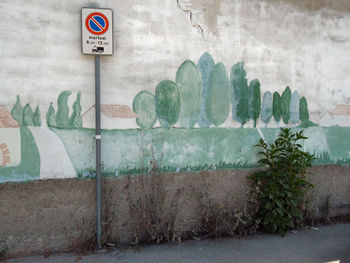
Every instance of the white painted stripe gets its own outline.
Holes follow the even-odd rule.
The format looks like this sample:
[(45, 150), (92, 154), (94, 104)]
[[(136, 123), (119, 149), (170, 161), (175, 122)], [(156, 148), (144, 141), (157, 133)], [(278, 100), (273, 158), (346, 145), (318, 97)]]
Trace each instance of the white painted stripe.
[(259, 133), (261, 138), (266, 142), (266, 140), (263, 133), (262, 132), (260, 128), (255, 128), (257, 129)]
[(40, 179), (59, 178), (71, 178), (76, 177), (76, 172), (67, 152), (62, 142), (58, 136), (47, 127), (29, 127), (33, 135), (37, 145), (39, 151), (40, 157)]

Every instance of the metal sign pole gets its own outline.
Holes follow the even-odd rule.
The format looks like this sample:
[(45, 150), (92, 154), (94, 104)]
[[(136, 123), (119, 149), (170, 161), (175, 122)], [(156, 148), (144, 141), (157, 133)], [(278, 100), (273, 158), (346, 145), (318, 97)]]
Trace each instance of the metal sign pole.
[(96, 142), (96, 220), (97, 242), (97, 247), (98, 249), (102, 248), (101, 241), (102, 228), (101, 223), (102, 212), (101, 183), (101, 137), (100, 114), (100, 55), (95, 55), (95, 101), (96, 123), (96, 138), (95, 136)]

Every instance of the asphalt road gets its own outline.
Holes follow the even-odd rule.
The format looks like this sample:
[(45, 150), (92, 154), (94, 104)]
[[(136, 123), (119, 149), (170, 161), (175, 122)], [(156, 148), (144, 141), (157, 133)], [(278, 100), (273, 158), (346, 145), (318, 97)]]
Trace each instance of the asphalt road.
[(314, 228), (310, 228), (288, 234), (284, 237), (273, 235), (257, 235), (240, 239), (229, 238), (223, 239), (198, 241), (194, 240), (184, 242), (177, 244), (167, 244), (143, 247), (139, 249), (122, 249), (111, 251), (95, 253), (80, 258), (73, 254), (59, 254), (50, 256), (46, 258), (42, 256), (30, 257), (9, 260), (8, 262), (29, 263), (58, 263), (77, 262), (86, 263), (99, 262), (108, 263), (112, 262), (125, 263), (162, 262), (173, 263), (177, 262), (186, 263), (192, 263), (196, 262), (205, 263), (219, 262), (260, 263), (287, 263), (291, 262), (296, 263), (319, 263), (323, 262), (342, 263), (346, 263), (350, 262), (350, 224), (336, 224)]

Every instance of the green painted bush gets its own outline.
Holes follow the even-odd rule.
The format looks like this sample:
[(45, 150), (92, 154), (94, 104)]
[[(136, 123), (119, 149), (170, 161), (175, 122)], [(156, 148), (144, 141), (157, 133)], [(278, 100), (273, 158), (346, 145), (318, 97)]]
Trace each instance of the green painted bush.
[(156, 88), (155, 96), (156, 104), (156, 110), (157, 116), (162, 127), (169, 128), (173, 125), (178, 121), (181, 105), (180, 95), (177, 86), (175, 82), (168, 80), (164, 80), (159, 83)]
[(57, 103), (58, 107), (56, 117), (56, 126), (59, 127), (65, 128), (69, 126), (69, 117), (68, 119), (69, 113), (69, 109), (67, 104), (68, 98), (71, 94), (71, 92), (69, 91), (64, 91), (59, 94), (57, 101)]
[(283, 122), (288, 125), (290, 117), (290, 108), (291, 96), (291, 91), (289, 87), (286, 87), (286, 88), (282, 94), (281, 99), (281, 114)]
[(55, 110), (53, 106), (53, 104), (51, 101), (49, 108), (47, 112), (46, 117), (47, 126), (50, 127), (56, 127), (56, 119)]
[(305, 97), (302, 97), (300, 100), (299, 108), (300, 118), (301, 122), (305, 122), (309, 121), (309, 115), (307, 101)]
[(193, 127), (196, 123), (198, 119), (200, 113), (201, 105), (201, 88), (202, 84), (201, 77), (201, 73), (195, 63), (187, 59), (179, 68), (176, 74), (176, 83), (179, 91), (181, 103), (181, 108), (179, 118), (179, 120), (181, 127), (189, 128)]
[(216, 64), (211, 72), (209, 79), (208, 91), (208, 95), (205, 102), (205, 110), (208, 121), (216, 126), (218, 126), (226, 121), (229, 112), (230, 102), (230, 94), (229, 83), (226, 70), (222, 62)]
[(78, 92), (76, 100), (73, 104), (73, 112), (69, 120), (69, 128), (81, 128), (82, 126), (82, 121), (81, 112), (82, 108), (80, 102), (81, 97), (81, 93), (79, 92)]
[(249, 101), (249, 111), (250, 117), (254, 122), (254, 128), (256, 127), (256, 123), (258, 118), (259, 118), (261, 109), (261, 99), (260, 84), (259, 80), (255, 79), (251, 81), (249, 85), (250, 92)]
[(153, 127), (157, 119), (156, 106), (155, 98), (153, 94), (147, 91), (140, 91), (135, 97), (133, 101), (133, 111), (136, 113), (138, 117), (137, 116), (136, 122), (141, 129), (149, 129)]
[(23, 116), (22, 118), (24, 127), (25, 126), (34, 126), (33, 119), (34, 114), (32, 110), (30, 105), (28, 104), (26, 104), (23, 110)]
[(272, 105), (273, 105), (272, 101), (272, 97), (271, 92), (268, 91), (264, 93), (262, 104), (261, 115), (261, 119), (264, 124), (265, 122), (265, 126), (266, 128), (268, 123), (272, 117)]
[(23, 125), (23, 107), (21, 106), (20, 99), (19, 95), (17, 95), (17, 99), (15, 105), (11, 111), (11, 113), (13, 117), (21, 127), (22, 123)]
[(40, 113), (39, 106), (37, 106), (33, 115), (33, 125), (37, 127), (40, 127), (41, 125), (41, 117)]
[(211, 123), (208, 120), (205, 111), (205, 105), (206, 99), (208, 96), (208, 91), (209, 79), (211, 72), (213, 69), (215, 65), (215, 63), (212, 57), (209, 53), (205, 52), (200, 58), (198, 62), (198, 67), (201, 73), (202, 84), (202, 88), (201, 97), (202, 95), (201, 104), (201, 109), (200, 114), (198, 120), (198, 125), (201, 127), (210, 127)]
[(299, 104), (300, 100), (299, 95), (297, 91), (294, 91), (292, 95), (290, 106), (290, 122), (295, 125), (299, 123), (300, 122), (299, 111)]
[(281, 97), (278, 92), (274, 92), (273, 95), (273, 107), (272, 111), (273, 117), (277, 123), (278, 124), (279, 124), (281, 117), (281, 111), (282, 113), (281, 104)]
[(237, 121), (240, 122), (242, 127), (243, 127), (246, 122), (250, 120), (249, 109), (249, 88), (246, 77), (246, 72), (244, 69), (244, 62), (237, 62), (231, 69), (230, 82), (231, 86), (232, 114), (232, 118)]
[(316, 126), (318, 125), (309, 120), (309, 113), (308, 108), (307, 101), (305, 97), (303, 97), (300, 99), (299, 108), (299, 112), (301, 124), (300, 123), (299, 127), (305, 128), (309, 127)]

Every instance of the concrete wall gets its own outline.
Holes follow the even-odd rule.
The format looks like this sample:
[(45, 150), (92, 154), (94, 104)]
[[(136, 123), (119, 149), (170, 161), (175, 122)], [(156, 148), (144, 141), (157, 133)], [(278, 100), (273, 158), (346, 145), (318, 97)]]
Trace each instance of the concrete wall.
[[(0, 184), (0, 213), (1, 217), (0, 240), (0, 245), (9, 248), (9, 255), (16, 255), (68, 250), (76, 248), (77, 240), (82, 240), (93, 236), (95, 224), (95, 182), (91, 180), (64, 179), (66, 180), (44, 180), (23, 184)], [(200, 195), (208, 193), (212, 202), (217, 202), (222, 205), (226, 203), (238, 210), (242, 208), (247, 198), (246, 193), (248, 185), (246, 178), (253, 171), (245, 170), (227, 170), (218, 172), (211, 171), (169, 174), (162, 174), (166, 197), (164, 203), (164, 209), (171, 217), (174, 213), (168, 204), (179, 205), (180, 209), (175, 212), (175, 230), (179, 235), (186, 236), (186, 231), (197, 231), (201, 223)], [(135, 203), (135, 197), (141, 194), (136, 176), (130, 179), (123, 177), (116, 179), (105, 179), (103, 186), (103, 204), (105, 221), (112, 221), (109, 225), (109, 241), (122, 245), (127, 245), (134, 240), (137, 227), (131, 208)], [(313, 217), (320, 218), (348, 215), (350, 211), (350, 182), (348, 178), (348, 167), (332, 165), (312, 168), (310, 177), (315, 186), (313, 194), (313, 204), (316, 209)]]

